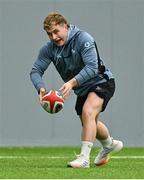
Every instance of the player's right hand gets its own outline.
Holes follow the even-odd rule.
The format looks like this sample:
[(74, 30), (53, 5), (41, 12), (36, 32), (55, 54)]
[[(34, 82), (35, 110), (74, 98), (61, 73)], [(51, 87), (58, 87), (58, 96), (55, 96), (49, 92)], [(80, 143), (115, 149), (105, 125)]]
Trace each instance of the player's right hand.
[(40, 103), (42, 101), (42, 97), (46, 94), (46, 89), (44, 88), (40, 88), (39, 97), (39, 98)]

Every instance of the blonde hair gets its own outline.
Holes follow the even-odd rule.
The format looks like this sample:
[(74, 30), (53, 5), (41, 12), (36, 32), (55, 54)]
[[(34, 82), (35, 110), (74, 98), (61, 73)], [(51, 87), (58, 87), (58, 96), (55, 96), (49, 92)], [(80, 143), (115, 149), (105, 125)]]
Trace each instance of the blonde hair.
[(58, 13), (54, 12), (53, 12), (49, 14), (45, 19), (43, 23), (43, 26), (44, 30), (50, 30), (52, 25), (65, 24), (69, 27), (69, 25), (65, 17), (62, 15)]

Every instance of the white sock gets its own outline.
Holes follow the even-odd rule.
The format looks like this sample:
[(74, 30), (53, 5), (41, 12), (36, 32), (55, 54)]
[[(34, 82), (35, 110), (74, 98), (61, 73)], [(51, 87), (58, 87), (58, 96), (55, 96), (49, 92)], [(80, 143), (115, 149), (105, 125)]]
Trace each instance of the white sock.
[(93, 146), (93, 143), (91, 142), (86, 141), (82, 141), (81, 154), (82, 154), (89, 159), (90, 154), (92, 146)]
[(103, 140), (99, 140), (103, 147), (110, 147), (112, 143), (112, 139), (109, 135), (107, 138), (108, 139)]

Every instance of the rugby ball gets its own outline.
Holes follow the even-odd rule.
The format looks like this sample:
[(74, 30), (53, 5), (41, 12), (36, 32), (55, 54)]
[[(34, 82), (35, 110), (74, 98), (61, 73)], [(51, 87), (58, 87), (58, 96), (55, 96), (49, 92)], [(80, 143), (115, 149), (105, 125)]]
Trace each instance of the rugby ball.
[(52, 114), (57, 113), (63, 109), (64, 105), (64, 98), (63, 100), (62, 96), (58, 91), (54, 90), (50, 90), (47, 94), (42, 97), (42, 100), (41, 105), (45, 111)]

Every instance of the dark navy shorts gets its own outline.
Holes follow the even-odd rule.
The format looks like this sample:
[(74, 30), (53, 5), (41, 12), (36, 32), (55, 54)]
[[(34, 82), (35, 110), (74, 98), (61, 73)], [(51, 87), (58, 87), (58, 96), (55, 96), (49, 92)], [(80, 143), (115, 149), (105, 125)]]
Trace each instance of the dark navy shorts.
[(101, 112), (103, 112), (105, 109), (109, 101), (113, 95), (115, 91), (115, 83), (114, 79), (111, 79), (106, 82), (95, 86), (91, 88), (90, 89), (88, 93), (86, 95), (82, 96), (78, 96), (76, 102), (75, 109), (77, 113), (77, 115), (81, 115), (82, 113), (82, 109), (85, 102), (89, 93), (90, 92), (94, 92), (100, 97), (104, 99), (104, 100)]

